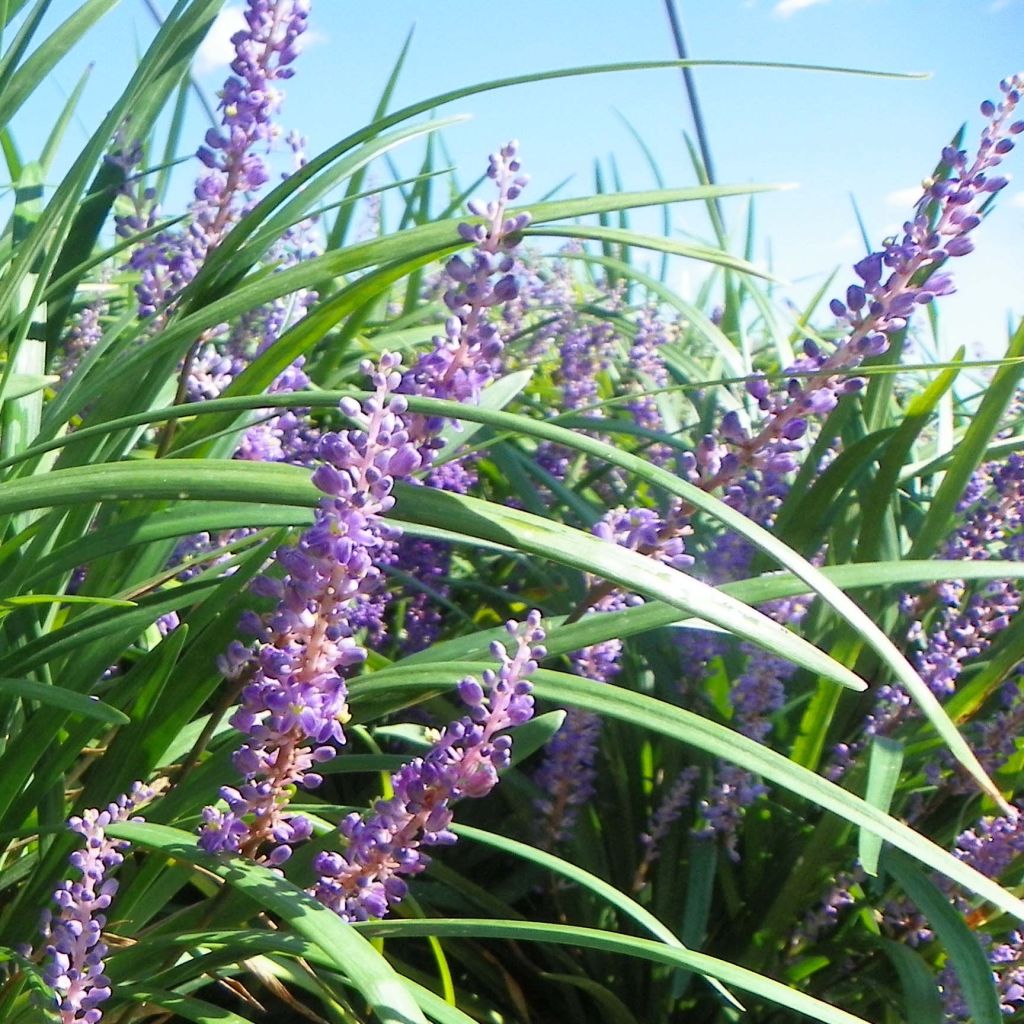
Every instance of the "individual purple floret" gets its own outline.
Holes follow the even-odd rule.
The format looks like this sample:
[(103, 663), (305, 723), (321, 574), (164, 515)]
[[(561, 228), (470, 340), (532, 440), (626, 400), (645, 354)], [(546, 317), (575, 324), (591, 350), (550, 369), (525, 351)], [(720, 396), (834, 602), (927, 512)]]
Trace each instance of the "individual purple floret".
[[(244, 783), (220, 790), (228, 810), (206, 807), (200, 844), (209, 851), (228, 850), (279, 865), (292, 853), (292, 846), (310, 836), (309, 820), (286, 809), (296, 785), (311, 789), (322, 781), (315, 766), (335, 756), (348, 717), (345, 675), (366, 658), (366, 650), (356, 641), (354, 619), (363, 600), (373, 598), (382, 580), (380, 564), (389, 554), (400, 531), (381, 517), (393, 506), (393, 483), (418, 469), (423, 457), (411, 441), (403, 419), (406, 398), (393, 394), (401, 380), (399, 356), (384, 353), (376, 369), (365, 363), (376, 393), (361, 403), (344, 398), (341, 410), (358, 428), (323, 436), (316, 447), (319, 463), (312, 481), (323, 493), (314, 523), (293, 547), (279, 549), (275, 557), (285, 573), (282, 579), (260, 579), (258, 593), (278, 598), (276, 609), (261, 619), (251, 614), (245, 624), (258, 638), (252, 651), (232, 649), (225, 667), (232, 676), (246, 678), (240, 705), (230, 722), (248, 738), (233, 758)], [(260, 850), (268, 841), (273, 844), (265, 855)]]
[(533, 716), (533, 700), (527, 679), (545, 653), (539, 612), (531, 611), (522, 627), (512, 620), (505, 626), (515, 647), (511, 656), (505, 645), (495, 641), (490, 651), (501, 662), (498, 671), (485, 670), (482, 684), (470, 676), (459, 684), (459, 694), (470, 714), (447, 725), (428, 754), (405, 765), (391, 777), (392, 798), (378, 800), (369, 815), (350, 814), (339, 826), (347, 845), (342, 853), (324, 852), (315, 857), (314, 868), (320, 877), (310, 891), (317, 899), (349, 922), (383, 917), (408, 892), (405, 877), (423, 872), (430, 861), (423, 847), (453, 843), (456, 837), (449, 828), (453, 818), (452, 804), (460, 799), (485, 797), (498, 782), (498, 773), (509, 765), (512, 738), (503, 730), (523, 724)]
[(80, 880), (64, 880), (52, 897), (60, 910), (56, 913), (46, 910), (42, 925), (46, 959), (43, 978), (55, 991), (62, 1024), (95, 1024), (103, 1018), (99, 1007), (111, 994), (109, 979), (103, 973), (107, 948), (102, 935), (107, 920), (106, 913), (119, 886), (111, 874), (123, 861), (128, 842), (108, 838), (104, 830), (110, 823), (143, 820), (132, 815), (136, 808), (154, 795), (139, 782), (103, 810), (89, 809), (68, 821), (69, 828), (85, 838), (85, 848), (71, 853), (70, 864), (81, 876)]
[(709, 435), (687, 466), (691, 478), (709, 491), (725, 486), (746, 467), (769, 468), (781, 473), (792, 471), (810, 419), (830, 413), (842, 395), (859, 389), (864, 383), (848, 373), (865, 359), (886, 352), (891, 336), (903, 330), (914, 309), (954, 290), (952, 276), (943, 268), (949, 259), (962, 257), (973, 250), (972, 232), (981, 222), (987, 202), (1007, 184), (1007, 178), (994, 171), (1014, 145), (1012, 137), (1024, 131), (1024, 121), (1012, 121), (1024, 81), (1024, 75), (1017, 74), (999, 84), (1004, 97), (996, 104), (986, 101), (980, 109), (988, 120), (973, 160), (962, 150), (946, 147), (942, 154), (942, 174), (926, 182), (911, 219), (904, 223), (902, 235), (887, 240), (882, 249), (865, 257), (854, 268), (860, 281), (847, 289), (845, 300), (834, 299), (830, 306), (846, 336), (828, 356), (812, 341), (805, 342), (803, 357), (785, 372), (793, 373), (782, 390), (773, 392), (767, 380), (758, 376), (748, 380), (747, 392), (766, 417), (762, 427), (747, 426), (736, 412), (726, 414), (719, 436)]

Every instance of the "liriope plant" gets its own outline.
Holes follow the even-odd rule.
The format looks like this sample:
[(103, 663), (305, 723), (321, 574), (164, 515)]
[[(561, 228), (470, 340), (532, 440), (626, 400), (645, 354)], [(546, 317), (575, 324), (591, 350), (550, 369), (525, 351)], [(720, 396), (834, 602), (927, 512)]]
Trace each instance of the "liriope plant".
[[(56, 189), (41, 190), (76, 97), (36, 162), (21, 162), (9, 123), (37, 81), (114, 3), (93, 0), (32, 50), (44, 4), (8, 3), (5, 24), (24, 12), (0, 65), (7, 161), (16, 189), (0, 274), (5, 353), (0, 388), (0, 707), (0, 1017), (9, 1021), (536, 1020), (599, 1015), (610, 1020), (995, 1020), (1021, 1006), (1017, 727), (1019, 701), (1017, 388), (1021, 332), (981, 395), (954, 388), (963, 362), (896, 372), (915, 313), (946, 293), (1005, 180), (998, 169), (1018, 133), (1019, 77), (984, 105), (981, 144), (947, 146), (901, 237), (865, 257), (828, 323), (813, 303), (789, 330), (779, 324), (764, 277), (713, 220), (714, 244), (635, 233), (628, 210), (749, 195), (762, 187), (709, 185), (697, 160), (697, 185), (533, 200), (515, 143), (498, 146), (477, 186), (438, 188), (439, 106), (516, 83), (664, 65), (630, 63), (497, 79), (390, 111), (400, 57), (371, 122), (312, 158), (283, 128), (283, 98), (314, 11), (306, 0), (248, 0), (231, 70), (203, 141), (151, 133), (160, 110), (188, 102), (190, 61), (221, 3), (178, 0), (124, 90)], [(709, 279), (693, 302), (638, 265), (643, 251), (703, 261)], [(185, 211), (166, 211), (168, 158), (193, 147), (194, 197)], [(423, 143), (421, 172), (371, 187), (367, 169), (402, 145)]]

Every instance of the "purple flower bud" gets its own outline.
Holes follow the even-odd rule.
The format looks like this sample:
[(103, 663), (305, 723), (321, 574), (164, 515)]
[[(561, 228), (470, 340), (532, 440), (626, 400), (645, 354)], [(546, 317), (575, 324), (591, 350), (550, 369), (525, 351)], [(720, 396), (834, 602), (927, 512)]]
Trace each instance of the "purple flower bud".
[(746, 382), (746, 388), (749, 394), (754, 398), (759, 401), (767, 398), (770, 393), (770, 386), (768, 382), (764, 377), (758, 376), (752, 376)]
[(874, 333), (866, 336), (858, 341), (858, 347), (863, 354), (869, 357), (883, 354), (889, 348), (889, 341), (884, 334), (878, 333)]
[(345, 489), (342, 476), (333, 466), (325, 463), (316, 468), (312, 476), (312, 482), (321, 491), (329, 495), (340, 495)]
[(783, 428), (783, 436), (788, 440), (793, 441), (801, 439), (806, 433), (808, 424), (805, 418), (798, 417), (789, 421)]
[(471, 708), (479, 706), (484, 702), (484, 692), (478, 681), (469, 676), (461, 682), (458, 687), (460, 699)]
[(743, 444), (748, 438), (747, 432), (742, 426), (739, 415), (735, 410), (726, 413), (723, 418), (720, 429), (721, 434), (726, 440), (736, 444)]
[(389, 460), (388, 467), (388, 474), (398, 479), (406, 477), (419, 468), (422, 460), (418, 451), (410, 445), (405, 445), (396, 450)]
[(866, 294), (863, 288), (858, 285), (850, 285), (847, 290), (846, 298), (849, 308), (855, 311), (862, 309), (866, 302)]
[(967, 237), (961, 236), (950, 240), (945, 244), (945, 249), (949, 256), (954, 257), (958, 257), (966, 255), (974, 250), (974, 245), (973, 240)]
[(915, 303), (916, 292), (911, 288), (894, 296), (890, 302), (887, 312), (890, 316), (904, 317), (912, 311)]
[(812, 392), (808, 392), (802, 399), (803, 408), (813, 415), (821, 416), (831, 412), (837, 405), (836, 395), (830, 390), (825, 389)]

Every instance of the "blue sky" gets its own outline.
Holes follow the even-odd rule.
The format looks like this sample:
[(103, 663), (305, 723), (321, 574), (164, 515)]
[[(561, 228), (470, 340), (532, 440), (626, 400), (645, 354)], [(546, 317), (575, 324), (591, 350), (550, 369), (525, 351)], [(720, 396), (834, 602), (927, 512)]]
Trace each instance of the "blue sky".
[[(692, 57), (805, 62), (932, 74), (921, 82), (751, 69), (709, 68), (696, 72), (719, 181), (795, 183), (798, 188), (758, 199), (759, 259), (768, 260), (799, 299), (837, 265), (846, 268), (863, 254), (849, 196), (856, 197), (873, 240), (897, 229), (943, 144), (965, 119), (972, 142), (981, 128), (979, 101), (996, 97), (998, 79), (1024, 66), (1024, 0), (679, 0)], [(408, 30), (415, 24), (411, 53), (395, 101), (400, 104), (466, 83), (542, 69), (616, 61), (671, 58), (673, 51), (662, 0), (529, 0), (486, 6), (466, 0), (425, 3), (414, 0), (313, 0), (312, 39), (289, 86), (283, 121), (308, 136), (310, 151), (318, 151), (367, 120)], [(443, 112), (472, 114), (472, 120), (448, 130), (447, 143), (466, 180), (483, 169), (488, 151), (512, 136), (519, 138), (534, 197), (571, 177), (563, 195), (592, 192), (594, 160), (615, 157), (626, 188), (650, 188), (651, 174), (623, 120), (628, 121), (653, 151), (669, 186), (694, 183), (681, 135), (692, 128), (678, 72), (661, 70), (543, 83), (470, 98)], [(1005, 345), (1007, 316), (1024, 314), (1024, 189), (1013, 182), (978, 235), (978, 252), (958, 263), (959, 294), (943, 301), (942, 347), (995, 354)], [(27, 154), (88, 60), (96, 63), (73, 146), (126, 78), (132, 55), (152, 33), (152, 19), (142, 0), (126, 0), (50, 79), (14, 130)], [(203, 52), (200, 80), (212, 93), (224, 76), (216, 45)], [(704, 235), (709, 230), (701, 210), (676, 208), (675, 229)], [(730, 226), (740, 231), (745, 215), (741, 200), (725, 207)], [(692, 290), (700, 271), (679, 267), (674, 285)], [(52, 14), (63, 18), (75, 7), (74, 0), (55, 0)], [(411, 150), (402, 160), (404, 169), (414, 171), (420, 154)], [(1024, 147), (1006, 161), (1011, 173), (1024, 159)], [(193, 122), (197, 139), (203, 125), (197, 113)]]

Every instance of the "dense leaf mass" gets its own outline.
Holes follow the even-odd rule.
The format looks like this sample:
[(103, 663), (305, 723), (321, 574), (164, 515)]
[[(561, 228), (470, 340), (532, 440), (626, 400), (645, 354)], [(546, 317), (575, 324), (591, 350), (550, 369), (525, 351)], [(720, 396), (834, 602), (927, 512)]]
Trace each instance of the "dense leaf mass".
[[(500, 144), (473, 185), (449, 166), (431, 98), (387, 115), (403, 53), (372, 121), (317, 157), (285, 122), (285, 92), (317, 17), (308, 0), (246, 0), (207, 132), (187, 140), (190, 64), (220, 5), (214, 0), (179, 0), (95, 135), (54, 189), (45, 173), (75, 110), (73, 98), (37, 163), (20, 159), (14, 122), (2, 142), (14, 187), (0, 280), (0, 1021), (127, 1024), (136, 1020), (492, 1022), (776, 1022), (978, 1024), (1024, 1019), (1024, 755), (1018, 738), (1024, 718), (1023, 325), (994, 367), (921, 363), (922, 341), (994, 212), (1017, 136), (1022, 75), (1005, 78), (974, 142), (965, 129), (944, 149), (901, 229), (854, 265), (839, 297), (817, 296), (787, 324), (775, 283), (728, 247), (738, 197), (764, 188), (713, 184), (695, 149), (696, 187), (609, 193), (531, 201), (518, 142)], [(0, 92), (11, 105), (113, 5), (93, 0), (45, 41), (30, 13), (0, 60)], [(674, 240), (675, 203), (708, 212), (714, 243)], [(184, 211), (171, 209), (167, 156), (185, 149), (193, 182)], [(679, 294), (666, 283), (678, 258), (700, 263), (696, 294)], [(666, 238), (632, 230), (629, 210), (662, 205)], [(4, 28), (24, 4), (0, 8)]]

